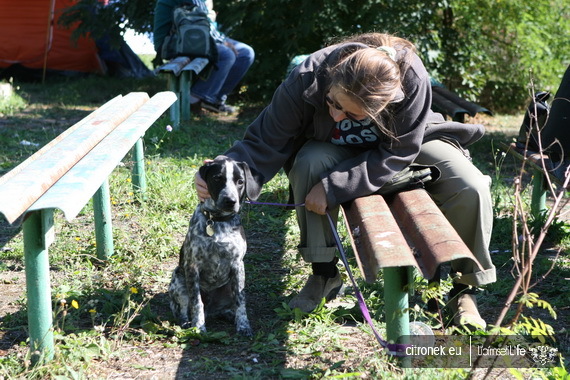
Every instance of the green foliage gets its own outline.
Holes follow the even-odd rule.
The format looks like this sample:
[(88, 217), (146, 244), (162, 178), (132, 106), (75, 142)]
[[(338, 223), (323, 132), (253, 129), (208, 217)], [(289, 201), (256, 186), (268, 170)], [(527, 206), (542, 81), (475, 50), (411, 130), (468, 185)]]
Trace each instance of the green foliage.
[(554, 329), (549, 325), (545, 323), (540, 319), (529, 317), (525, 317), (524, 315), (522, 316), (523, 322), (518, 322), (515, 328), (518, 331), (523, 331), (530, 335), (534, 338), (538, 339), (543, 345), (546, 341), (546, 336), (554, 340)]
[[(78, 27), (73, 33), (71, 37), (76, 39), (80, 36), (90, 35), (95, 39), (109, 37), (112, 46), (118, 47), (121, 41), (120, 37), (126, 29), (131, 28), (140, 33), (151, 32), (153, 19), (154, 2), (143, 0), (128, 0), (111, 1), (105, 6), (103, 2), (99, 0), (80, 0), (74, 5), (66, 9), (58, 20), (62, 26), (69, 27), (73, 25)], [(76, 24), (78, 20), (82, 20), (79, 25)]]
[(509, 0), (500, 2), (471, 0), (415, 1), (348, 1), (338, 2), (299, 0), (293, 1), (277, 0), (226, 1), (218, 5), (220, 23), (225, 24), (234, 36), (253, 45), (258, 58), (253, 69), (258, 74), (247, 78), (251, 90), (268, 96), (283, 77), (288, 61), (297, 54), (308, 53), (320, 48), (331, 38), (372, 31), (394, 33), (412, 40), (416, 45), (431, 74), (450, 88), (472, 99), (480, 98), (483, 103), (495, 110), (521, 106), (527, 97), (528, 74), (531, 69), (542, 87), (555, 90), (570, 56), (564, 42), (570, 38), (570, 23), (566, 20), (569, 5), (561, 0), (541, 0), (531, 3)]
[(544, 309), (548, 311), (552, 318), (556, 319), (557, 315), (555, 311), (550, 304), (546, 301), (540, 299), (537, 293), (529, 292), (530, 293), (524, 294), (518, 302), (524, 304), (526, 307), (531, 308), (535, 306), (535, 305)]
[[(214, 7), (219, 13), (217, 20), (221, 28), (233, 38), (250, 44), (256, 51), (256, 62), (244, 80), (241, 94), (253, 99), (267, 101), (284, 77), (290, 60), (296, 55), (310, 53), (343, 36), (372, 31), (393, 33), (414, 41), (431, 75), (451, 89), (495, 111), (515, 111), (524, 105), (528, 96), (527, 87), (531, 73), (539, 89), (556, 91), (570, 57), (566, 42), (570, 39), (569, 4), (566, 0), (538, 0), (531, 2), (512, 0), (495, 1), (483, 0), (373, 1), (275, 0), (232, 0), (215, 2)], [(112, 42), (117, 43), (120, 32), (130, 27), (141, 33), (152, 31), (154, 2), (139, 0), (118, 0), (105, 7), (97, 0), (80, 0), (76, 5), (68, 9), (61, 18), (63, 24), (70, 25), (79, 20), (83, 20), (75, 35), (91, 33), (96, 38), (109, 34)]]

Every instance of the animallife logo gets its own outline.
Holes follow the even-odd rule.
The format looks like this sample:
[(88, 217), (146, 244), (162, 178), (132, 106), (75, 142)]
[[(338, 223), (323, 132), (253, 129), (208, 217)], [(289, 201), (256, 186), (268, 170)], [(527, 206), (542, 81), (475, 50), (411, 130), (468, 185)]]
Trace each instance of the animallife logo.
[(372, 146), (370, 147), (377, 146), (380, 137), (378, 129), (372, 122), (370, 118), (368, 118), (358, 122), (347, 119), (337, 122), (331, 139), (331, 142), (336, 145)]

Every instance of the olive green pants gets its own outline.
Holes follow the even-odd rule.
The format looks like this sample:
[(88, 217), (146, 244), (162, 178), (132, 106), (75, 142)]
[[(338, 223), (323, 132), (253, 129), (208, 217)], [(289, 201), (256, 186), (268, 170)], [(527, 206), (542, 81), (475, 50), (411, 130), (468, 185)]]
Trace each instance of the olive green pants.
[[(425, 187), (432, 198), (475, 256), (482, 268), (478, 268), (471, 260), (465, 259), (456, 260), (451, 263), (452, 271), (459, 275), (456, 281), (468, 285), (479, 286), (496, 281), (495, 268), (491, 260), (489, 249), (493, 218), (490, 188), (490, 177), (482, 174), (472, 163), (466, 151), (446, 141), (436, 140), (423, 144), (415, 163), (436, 166), (441, 172), (441, 178)], [(288, 174), (296, 203), (303, 202), (309, 191), (319, 180), (322, 173), (331, 169), (338, 163), (352, 157), (356, 154), (354, 149), (338, 146), (328, 143), (311, 140), (304, 145), (298, 153)], [(327, 217), (306, 211), (304, 207), (297, 207), (296, 211), (300, 232), (299, 252), (306, 262), (330, 262), (335, 258), (336, 248)], [(336, 222), (338, 216), (338, 209), (328, 211)]]

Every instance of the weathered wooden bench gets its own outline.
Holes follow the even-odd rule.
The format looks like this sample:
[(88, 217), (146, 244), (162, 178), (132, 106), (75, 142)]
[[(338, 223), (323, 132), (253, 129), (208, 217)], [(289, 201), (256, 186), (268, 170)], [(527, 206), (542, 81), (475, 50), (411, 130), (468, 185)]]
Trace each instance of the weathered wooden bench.
[(66, 219), (72, 221), (92, 196), (93, 200), (97, 255), (101, 259), (108, 259), (113, 253), (112, 226), (108, 176), (132, 148), (134, 164), (132, 181), (136, 191), (143, 195), (146, 188), (144, 169), (143, 137), (146, 131), (170, 106), (177, 99), (172, 92), (161, 92), (151, 98), (145, 93), (132, 93), (114, 98), (68, 129), (15, 168), (0, 178), (0, 211), (11, 225), (22, 223), (23, 230), (30, 348), (35, 362), (41, 357), (48, 361), (53, 357), (54, 347), (48, 248), (55, 239), (54, 228), (54, 208), (62, 210)]
[(408, 305), (408, 286), (412, 278), (412, 268), (416, 268), (428, 280), (435, 279), (438, 268), (441, 264), (459, 259), (470, 259), (479, 265), (471, 252), (425, 190), (415, 189), (388, 196), (372, 195), (356, 199), (342, 206), (342, 211), (359, 268), (366, 282), (371, 283), (376, 282), (378, 271), (383, 270), (386, 328), (386, 339), (391, 342), (408, 343), (400, 340), (410, 335)]
[(455, 93), (447, 89), (442, 85), (432, 81), (432, 110), (451, 117), (454, 121), (464, 122), (466, 114), (473, 117), (478, 113), (484, 113), (492, 116), (492, 112), (486, 108), (462, 98)]
[(550, 172), (553, 168), (553, 163), (547, 155), (525, 150), (518, 148), (516, 142), (509, 144), (501, 143), (502, 148), (509, 154), (519, 161), (529, 165), (532, 173), (531, 213), (533, 216), (538, 217), (547, 209), (546, 204), (547, 196), (550, 188), (547, 184), (547, 174), (551, 183), (559, 186), (563, 185), (562, 181)]
[(164, 64), (156, 69), (157, 73), (167, 77), (168, 83), (168, 90), (177, 94), (178, 100), (174, 103), (170, 109), (170, 117), (174, 128), (178, 129), (181, 121), (189, 121), (191, 116), (190, 103), (191, 86), (194, 81), (196, 76), (201, 73), (208, 64), (208, 59), (202, 58), (177, 57)]

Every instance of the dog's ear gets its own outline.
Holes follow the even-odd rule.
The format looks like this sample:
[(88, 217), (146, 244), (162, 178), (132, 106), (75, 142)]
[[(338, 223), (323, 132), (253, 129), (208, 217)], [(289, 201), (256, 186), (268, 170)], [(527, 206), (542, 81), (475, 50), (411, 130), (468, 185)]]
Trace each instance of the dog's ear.
[(238, 165), (243, 171), (245, 176), (246, 182), (246, 193), (247, 197), (251, 200), (256, 200), (260, 195), (264, 179), (263, 175), (255, 169), (250, 167), (247, 163), (243, 162), (239, 162)]
[(224, 156), (222, 156), (221, 155), (216, 157), (216, 158), (212, 160), (212, 159), (205, 160), (203, 165), (199, 168), (199, 173), (201, 177), (204, 181), (207, 181), (207, 178), (209, 174), (211, 168), (215, 166), (215, 164), (220, 162), (221, 160), (226, 159), (228, 158)]
[(212, 167), (213, 161), (209, 161), (203, 164), (199, 169), (199, 173), (201, 178), (205, 181), (207, 181), (208, 172), (211, 167)]

